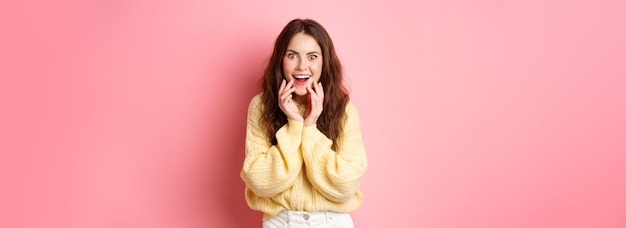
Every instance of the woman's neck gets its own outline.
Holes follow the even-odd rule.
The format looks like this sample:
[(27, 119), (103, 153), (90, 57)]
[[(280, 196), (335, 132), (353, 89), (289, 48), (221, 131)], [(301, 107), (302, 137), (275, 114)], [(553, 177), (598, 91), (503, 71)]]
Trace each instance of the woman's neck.
[(296, 95), (294, 93), (293, 100), (299, 105), (307, 105), (309, 103), (308, 100), (308, 94), (302, 96)]

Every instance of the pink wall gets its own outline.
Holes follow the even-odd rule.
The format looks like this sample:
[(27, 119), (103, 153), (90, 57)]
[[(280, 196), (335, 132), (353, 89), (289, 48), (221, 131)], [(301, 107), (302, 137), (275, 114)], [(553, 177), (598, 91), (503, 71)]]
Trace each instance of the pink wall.
[(359, 107), (370, 166), (361, 186), (366, 198), (363, 207), (353, 214), (357, 227), (626, 227), (626, 30), (625, 1), (432, 1), (337, 2), (333, 1), (259, 1), (219, 3), (208, 1), (69, 1), (0, 3), (0, 75), (1, 227), (260, 227), (261, 214), (248, 209), (243, 197), (243, 182), (238, 178), (243, 154), (246, 109), (277, 33), (291, 18), (310, 17), (322, 22), (330, 32), (346, 69), (354, 103)]

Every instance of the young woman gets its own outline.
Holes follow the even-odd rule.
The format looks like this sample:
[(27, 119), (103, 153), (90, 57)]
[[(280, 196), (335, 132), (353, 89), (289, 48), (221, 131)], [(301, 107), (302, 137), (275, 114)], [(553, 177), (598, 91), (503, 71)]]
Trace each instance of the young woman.
[(260, 84), (263, 91), (254, 97), (249, 104), (248, 111), (245, 150), (245, 159), (241, 173), (241, 177), (246, 184), (246, 199), (250, 208), (264, 212), (263, 227), (354, 227), (349, 213), (360, 207), (362, 202), (362, 195), (359, 190), (360, 180), (367, 167), (366, 155), (361, 136), (359, 118), (355, 106), (350, 102), (348, 93), (343, 84), (342, 68), (334, 49), (332, 41), (325, 29), (318, 22), (308, 19), (295, 19), (287, 24), (277, 38), (272, 54)]

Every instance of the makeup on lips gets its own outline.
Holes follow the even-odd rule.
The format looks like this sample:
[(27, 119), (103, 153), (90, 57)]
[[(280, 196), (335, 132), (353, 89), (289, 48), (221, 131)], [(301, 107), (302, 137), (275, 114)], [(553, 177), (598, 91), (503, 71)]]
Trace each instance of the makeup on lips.
[(293, 76), (294, 79), (296, 84), (301, 85), (305, 85), (307, 82), (311, 77), (311, 75), (305, 74), (298, 74)]

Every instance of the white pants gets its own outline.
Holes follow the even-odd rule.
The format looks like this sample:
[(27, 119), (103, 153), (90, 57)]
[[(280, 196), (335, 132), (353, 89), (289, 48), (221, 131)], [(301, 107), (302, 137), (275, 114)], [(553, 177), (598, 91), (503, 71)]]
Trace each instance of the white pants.
[(349, 213), (341, 213), (325, 211), (308, 212), (300, 211), (291, 211), (285, 210), (277, 215), (263, 222), (263, 228), (354, 228), (352, 219)]

